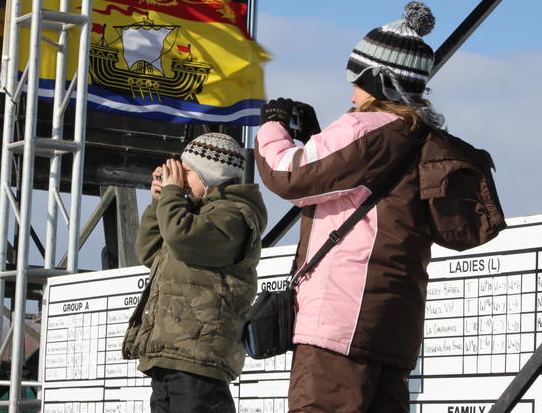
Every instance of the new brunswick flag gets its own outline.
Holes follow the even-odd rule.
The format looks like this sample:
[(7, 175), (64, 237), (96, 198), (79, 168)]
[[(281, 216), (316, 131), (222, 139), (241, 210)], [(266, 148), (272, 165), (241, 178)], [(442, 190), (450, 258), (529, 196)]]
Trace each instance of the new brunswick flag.
[[(139, 116), (162, 121), (186, 123), (216, 122), (243, 125), (257, 125), (260, 107), (264, 99), (262, 63), (269, 59), (268, 54), (248, 35), (246, 28), (247, 2), (230, 0), (93, 0), (92, 33), (89, 60), (89, 84), (88, 107), (92, 109)], [(46, 97), (53, 97), (56, 50), (47, 43), (42, 41), (42, 64), (40, 86), (40, 93)], [(76, 70), (78, 47), (78, 35), (72, 33), (69, 42), (68, 80), (72, 78)], [(45, 0), (45, 8), (58, 10), (58, 5), (51, 0)], [(24, 69), (28, 57), (20, 53), (20, 71)], [(21, 32), (21, 40), (28, 42), (28, 29)], [(72, 1), (72, 12), (78, 12), (79, 5)], [(25, 7), (30, 11), (31, 1), (25, 0)]]

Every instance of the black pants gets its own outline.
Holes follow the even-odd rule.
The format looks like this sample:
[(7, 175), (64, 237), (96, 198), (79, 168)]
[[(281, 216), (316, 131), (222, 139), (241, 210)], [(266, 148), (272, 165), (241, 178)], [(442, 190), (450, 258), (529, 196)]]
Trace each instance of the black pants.
[(179, 371), (154, 367), (149, 373), (152, 378), (151, 382), (152, 390), (150, 401), (151, 413), (236, 413), (235, 406), (227, 383), (223, 381)]

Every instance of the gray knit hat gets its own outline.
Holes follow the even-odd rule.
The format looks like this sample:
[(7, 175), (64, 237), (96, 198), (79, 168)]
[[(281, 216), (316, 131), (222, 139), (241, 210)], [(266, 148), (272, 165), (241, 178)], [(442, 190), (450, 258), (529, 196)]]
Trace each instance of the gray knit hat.
[(372, 94), (377, 94), (377, 98), (386, 98), (392, 100), (404, 100), (402, 94), (414, 97), (420, 97), (424, 91), (434, 62), (434, 54), (432, 48), (422, 41), (422, 36), (430, 33), (434, 26), (435, 19), (430, 10), (424, 3), (412, 1), (404, 7), (404, 17), (391, 23), (372, 30), (358, 43), (351, 53), (347, 64), (346, 75), (348, 81), (356, 84)]
[(231, 179), (236, 178), (241, 179), (243, 176), (245, 158), (244, 157), (243, 150), (234, 138), (222, 133), (207, 133), (200, 136), (188, 143), (181, 155), (181, 160), (192, 168), (199, 176), (205, 188), (206, 195), (209, 188), (213, 188)]

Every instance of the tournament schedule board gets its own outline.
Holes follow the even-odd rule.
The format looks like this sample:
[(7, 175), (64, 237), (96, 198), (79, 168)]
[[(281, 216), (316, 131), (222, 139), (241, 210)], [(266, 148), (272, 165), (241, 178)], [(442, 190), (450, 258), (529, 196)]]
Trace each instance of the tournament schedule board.
[[(433, 248), (433, 258), (428, 268), (430, 278), (427, 294), (425, 331), (419, 362), (411, 376), (410, 387), (413, 413), (486, 413), (542, 341), (542, 215), (507, 220), (509, 227), (494, 240), (483, 246), (459, 253), (437, 247)], [(120, 349), (129, 318), (148, 279), (148, 269), (143, 266), (123, 269), (57, 277), (48, 282), (43, 311), (46, 332), (42, 338), (43, 411), (48, 413), (149, 413), (150, 381), (136, 369), (136, 362), (123, 360)], [(286, 413), (288, 384), (292, 353), (264, 360), (247, 359), (242, 374), (230, 387), (239, 413)], [(294, 246), (264, 249), (258, 269), (258, 289), (278, 290), (284, 287), (295, 251)], [(542, 413), (542, 380), (537, 379), (515, 409), (514, 413)]]
[(42, 376), (43, 382), (42, 411), (50, 413), (149, 413), (150, 380), (136, 369), (136, 362), (123, 360), (121, 353), (122, 342), (129, 318), (148, 280), (149, 273), (147, 267), (134, 267), (123, 269), (58, 277), (48, 280), (43, 310), (46, 333), (42, 340)]

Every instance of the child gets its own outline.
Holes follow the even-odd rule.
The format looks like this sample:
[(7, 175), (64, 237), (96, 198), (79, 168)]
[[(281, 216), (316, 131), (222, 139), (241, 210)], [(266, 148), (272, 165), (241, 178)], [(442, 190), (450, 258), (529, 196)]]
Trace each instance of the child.
[(123, 356), (128, 359), (139, 359), (138, 369), (152, 377), (151, 413), (169, 412), (234, 413), (235, 409), (228, 385), (240, 372), (244, 363), (245, 353), (236, 335), (256, 293), (256, 266), (259, 260), (261, 246), (260, 237), (266, 225), (267, 216), (262, 197), (256, 184), (238, 184), (243, 174), (244, 158), (242, 149), (232, 137), (217, 133), (208, 133), (197, 138), (187, 145), (181, 156), (181, 161), (169, 159), (152, 174), (151, 192), (153, 200), (144, 212), (137, 240), (137, 253), (141, 263), (151, 268), (149, 282), (130, 320), (123, 344)]
[(343, 237), (300, 282), (297, 288), (297, 315), (294, 336), (295, 348), (289, 392), (289, 412), (380, 413), (409, 412), (408, 374), (415, 367), (422, 342), (428, 266), (432, 236), (427, 207), (420, 194), (417, 160), (411, 153), (427, 133), (427, 125), (438, 129), (444, 119), (432, 111), (427, 101), (422, 99), (434, 60), (433, 51), (421, 38), (433, 28), (434, 18), (424, 3), (412, 2), (405, 7), (405, 17), (368, 33), (352, 51), (347, 66), (347, 80), (353, 84), (352, 102), (357, 106), (354, 111), (344, 115), (320, 133), (314, 110), (301, 103), (302, 125), (316, 132), (309, 136), (295, 132), (305, 146), (295, 146), (289, 128), (293, 102), (288, 99), (272, 100), (261, 108), (261, 127), (257, 135), (255, 157), (262, 180), (275, 193), (303, 208), (299, 249), (296, 262), (298, 270), (310, 259), (326, 240), (329, 234), (343, 223), (371, 193), (382, 186), (409, 154), (413, 161), (397, 186)]

